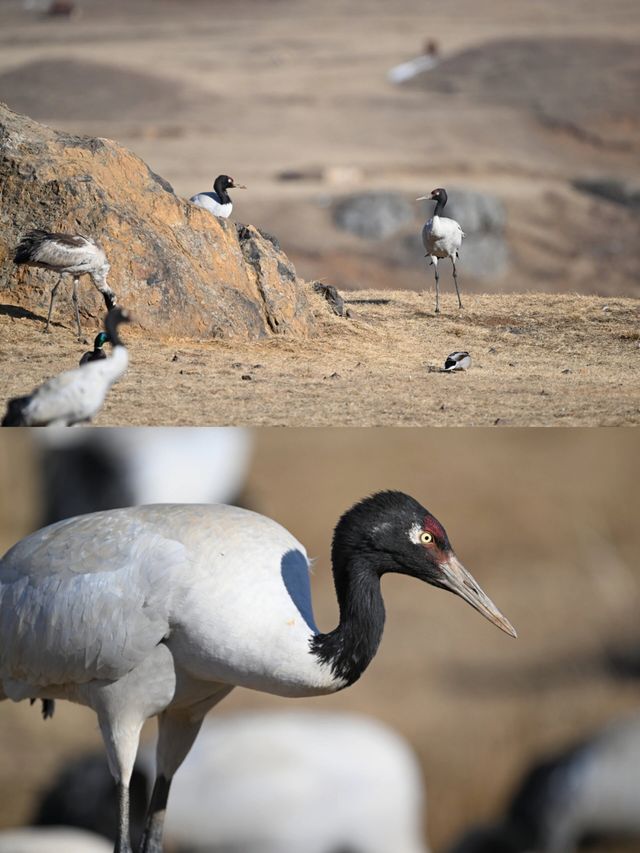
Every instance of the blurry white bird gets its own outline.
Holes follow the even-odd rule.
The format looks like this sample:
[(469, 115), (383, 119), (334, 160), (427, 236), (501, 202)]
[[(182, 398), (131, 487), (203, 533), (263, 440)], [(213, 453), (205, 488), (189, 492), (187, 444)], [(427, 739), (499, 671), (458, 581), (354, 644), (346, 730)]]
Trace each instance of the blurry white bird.
[(226, 175), (219, 175), (215, 180), (213, 186), (213, 191), (199, 193), (191, 197), (190, 201), (195, 204), (206, 209), (215, 215), (222, 218), (227, 218), (231, 215), (232, 209), (232, 202), (227, 190), (232, 188), (245, 189), (245, 185), (239, 185), (235, 183), (234, 179)]
[(464, 370), (467, 370), (471, 364), (471, 359), (469, 353), (465, 351), (457, 351), (450, 354), (447, 358), (444, 365), (444, 371), (449, 372)]
[(0, 853), (111, 853), (112, 847), (105, 839), (97, 835), (78, 829), (63, 827), (26, 827), (0, 831)]
[(419, 502), (400, 492), (382, 492), (361, 501), (344, 514), (333, 531), (332, 564), (341, 620), (335, 630), (322, 634), (315, 625), (310, 592), (309, 563), (304, 547), (284, 528), (264, 516), (224, 505), (159, 505), (106, 511), (63, 521), (27, 536), (0, 560), (0, 698), (63, 698), (91, 707), (96, 712), (119, 793), (119, 831), (115, 853), (130, 853), (128, 788), (144, 720), (158, 715), (157, 773), (141, 852), (161, 853), (163, 826), (171, 780), (192, 746), (206, 713), (237, 685), (290, 698), (334, 693), (357, 681), (377, 651), (385, 622), (380, 577), (389, 571), (406, 574), (456, 593), (505, 632), (515, 636), (515, 631), (456, 558), (443, 527)]
[(422, 240), (426, 253), (434, 267), (436, 291), (436, 303), (435, 312), (439, 314), (439, 282), (438, 259), (450, 258), (453, 266), (453, 276), (460, 309), (463, 307), (458, 286), (456, 264), (464, 235), (459, 223), (452, 219), (440, 215), (447, 202), (448, 197), (445, 188), (436, 188), (429, 197), (420, 197), (416, 200), (436, 200), (436, 205), (433, 215), (424, 225), (422, 231)]
[(68, 426), (90, 420), (100, 411), (110, 387), (124, 374), (128, 364), (127, 350), (120, 338), (117, 329), (120, 323), (129, 322), (129, 313), (117, 307), (108, 313), (105, 323), (106, 331), (112, 343), (112, 353), (109, 358), (94, 361), (64, 372), (48, 380), (28, 395), (11, 399), (1, 426)]
[(81, 430), (34, 430), (30, 437), (38, 444), (43, 475), (40, 491), (45, 503), (43, 523), (47, 524), (80, 514), (131, 505), (159, 503), (237, 503), (244, 488), (252, 456), (253, 435), (250, 430), (237, 427), (161, 427), (150, 429), (143, 427), (121, 427), (117, 429)]
[(45, 330), (48, 331), (56, 293), (64, 274), (72, 275), (73, 279), (72, 299), (74, 307), (79, 338), (81, 331), (77, 292), (80, 276), (89, 275), (93, 283), (103, 296), (107, 310), (111, 310), (116, 304), (115, 294), (107, 284), (107, 274), (110, 267), (103, 250), (93, 239), (80, 235), (57, 233), (37, 229), (29, 232), (24, 236), (15, 251), (14, 261), (16, 265), (34, 266), (58, 272), (60, 276), (52, 290)]
[(102, 331), (95, 336), (93, 350), (88, 351), (83, 354), (79, 362), (79, 365), (83, 365), (95, 361), (105, 359), (107, 356), (103, 349), (104, 344), (109, 341), (109, 337), (106, 332)]
[(502, 822), (473, 830), (451, 847), (449, 853), (544, 853), (574, 853), (589, 837), (640, 839), (640, 716), (636, 714), (608, 725), (588, 739), (535, 764), (524, 776), (513, 795)]
[[(360, 714), (288, 709), (281, 711), (259, 711), (229, 714), (205, 720), (197, 740), (183, 764), (173, 784), (165, 835), (173, 848), (198, 853), (238, 849), (245, 853), (335, 853), (349, 849), (361, 853), (428, 853), (424, 837), (425, 792), (419, 765), (412, 748), (397, 732), (374, 719)], [(64, 766), (45, 792), (37, 812), (37, 823), (61, 823), (88, 828), (116, 838), (115, 790), (105, 757), (89, 754)], [(155, 756), (150, 744), (142, 746), (132, 778), (132, 835), (141, 835), (144, 806), (155, 775)]]

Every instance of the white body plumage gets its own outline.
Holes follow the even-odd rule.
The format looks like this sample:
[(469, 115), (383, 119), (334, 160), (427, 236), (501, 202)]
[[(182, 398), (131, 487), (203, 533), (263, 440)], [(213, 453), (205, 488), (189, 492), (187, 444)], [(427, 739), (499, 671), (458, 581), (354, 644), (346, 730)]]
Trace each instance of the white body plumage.
[(231, 215), (232, 209), (232, 202), (227, 190), (232, 188), (241, 189), (245, 189), (244, 185), (240, 185), (235, 183), (234, 179), (226, 175), (219, 175), (214, 182), (213, 191), (198, 193), (190, 198), (191, 202), (207, 210), (218, 217), (227, 218)]
[(231, 214), (233, 206), (231, 201), (223, 203), (218, 195), (215, 191), (199, 193), (191, 197), (190, 201), (198, 206), (207, 210), (216, 216), (223, 218), (228, 218)]
[(468, 352), (464, 351), (457, 351), (450, 354), (445, 361), (444, 371), (448, 372), (461, 371), (467, 370), (471, 364), (471, 358)]
[[(136, 706), (136, 693), (147, 717), (178, 704), (183, 708), (236, 685), (292, 697), (332, 692), (344, 685), (310, 652), (309, 641), (317, 633), (312, 614), (306, 551), (289, 532), (268, 518), (226, 505), (152, 505), (91, 514), (53, 524), (16, 544), (0, 562), (0, 674), (5, 694), (16, 700), (33, 696), (70, 699), (100, 711), (105, 682), (113, 683), (115, 692)], [(34, 621), (44, 629), (33, 632)], [(70, 566), (69, 551), (76, 555)]]
[(112, 853), (113, 845), (100, 836), (78, 829), (73, 829), (65, 827), (25, 827), (0, 831), (0, 853)]
[(442, 259), (447, 258), (458, 259), (464, 236), (462, 229), (458, 222), (447, 217), (433, 216), (424, 225), (422, 231), (422, 241), (427, 255), (433, 259)]
[[(371, 718), (357, 714), (291, 710), (224, 715), (205, 721), (197, 742), (176, 777), (166, 827), (167, 835), (177, 846), (203, 853), (211, 849), (241, 848), (244, 853), (326, 853), (346, 849), (366, 853), (429, 853), (423, 839), (424, 790), (418, 761), (407, 743), (395, 731)], [(154, 761), (151, 749), (142, 750), (142, 762), (151, 781)]]

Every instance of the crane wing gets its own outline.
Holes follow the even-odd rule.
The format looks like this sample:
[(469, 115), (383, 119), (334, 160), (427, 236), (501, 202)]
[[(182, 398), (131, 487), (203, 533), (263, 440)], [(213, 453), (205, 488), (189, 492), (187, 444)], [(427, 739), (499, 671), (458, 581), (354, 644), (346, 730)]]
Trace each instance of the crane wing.
[(82, 683), (94, 679), (117, 679), (132, 669), (168, 635), (172, 585), (169, 575), (184, 569), (190, 558), (184, 545), (145, 525), (143, 520), (105, 513), (66, 520), (39, 531), (16, 545), (0, 560), (0, 677), (40, 685)]

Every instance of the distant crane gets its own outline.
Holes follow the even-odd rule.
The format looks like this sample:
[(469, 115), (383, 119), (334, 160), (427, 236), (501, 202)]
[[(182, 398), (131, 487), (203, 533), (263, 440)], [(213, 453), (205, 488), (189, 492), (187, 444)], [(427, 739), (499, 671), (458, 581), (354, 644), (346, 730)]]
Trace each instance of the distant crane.
[(322, 634), (315, 625), (310, 592), (309, 563), (304, 547), (285, 529), (267, 517), (226, 505), (156, 505), (104, 511), (58, 522), (23, 539), (0, 560), (0, 698), (63, 698), (91, 707), (97, 714), (111, 770), (118, 784), (119, 822), (115, 853), (132, 853), (129, 837), (129, 784), (144, 720), (158, 715), (157, 772), (140, 853), (160, 853), (170, 782), (192, 746), (206, 713), (237, 685), (290, 698), (333, 693), (357, 682), (375, 654), (382, 636), (385, 615), (380, 585), (383, 573), (404, 573), (457, 594), (504, 631), (515, 637), (515, 631), (456, 557), (443, 527), (418, 501), (396, 490), (367, 497), (343, 514), (334, 531), (331, 559), (341, 620), (335, 630)]
[(130, 320), (129, 313), (117, 306), (108, 313), (105, 323), (106, 331), (112, 343), (111, 357), (91, 362), (64, 372), (48, 380), (28, 395), (11, 399), (1, 426), (68, 426), (90, 420), (99, 412), (110, 388), (124, 373), (128, 365), (128, 352), (118, 334), (118, 325)]
[(446, 190), (442, 188), (434, 189), (430, 196), (420, 197), (416, 200), (436, 200), (436, 206), (432, 216), (424, 225), (422, 231), (422, 240), (426, 253), (434, 267), (435, 276), (436, 298), (435, 312), (439, 314), (439, 282), (438, 259), (450, 258), (452, 262), (454, 282), (460, 308), (463, 308), (458, 287), (456, 264), (464, 235), (459, 223), (452, 219), (440, 215), (448, 200)]
[(227, 218), (231, 215), (232, 209), (232, 201), (226, 190), (233, 188), (240, 189), (244, 189), (247, 187), (235, 183), (234, 179), (226, 175), (219, 175), (215, 180), (213, 186), (213, 191), (198, 193), (190, 198), (191, 202), (207, 210), (217, 216), (223, 218)]
[(535, 762), (524, 774), (514, 792), (501, 822), (472, 829), (450, 848), (449, 853), (544, 853), (573, 853), (594, 836), (604, 839), (637, 839), (633, 849), (637, 850), (640, 837), (640, 715), (635, 714), (608, 724), (583, 742), (562, 748), (554, 754)]
[(83, 354), (79, 362), (79, 366), (95, 361), (105, 359), (107, 356), (103, 349), (104, 344), (109, 341), (109, 337), (107, 333), (102, 331), (95, 336), (93, 350), (88, 351)]
[[(290, 703), (282, 710), (244, 712), (207, 717), (195, 743), (173, 781), (165, 835), (174, 848), (199, 853), (236, 850), (249, 853), (336, 853), (347, 850), (365, 853), (430, 853), (424, 838), (425, 789), (416, 755), (400, 734), (372, 717), (353, 713), (292, 709)], [(117, 797), (104, 753), (90, 753), (63, 765), (42, 795), (33, 819), (37, 825), (79, 826), (115, 840), (117, 829)], [(151, 743), (142, 745), (131, 779), (131, 834), (137, 840), (142, 835), (146, 805), (154, 776), (155, 758)]]
[(464, 351), (457, 351), (450, 354), (446, 359), (443, 370), (446, 372), (463, 371), (467, 370), (471, 364), (471, 358), (468, 352)]
[(107, 276), (110, 266), (103, 250), (93, 239), (80, 235), (49, 232), (44, 230), (37, 229), (29, 232), (24, 236), (15, 251), (14, 264), (38, 267), (59, 273), (60, 277), (52, 289), (45, 331), (48, 331), (55, 297), (63, 275), (67, 274), (73, 276), (73, 287), (72, 298), (77, 326), (78, 338), (82, 336), (78, 303), (78, 286), (80, 277), (88, 274), (103, 297), (108, 311), (116, 305), (116, 296), (107, 283)]

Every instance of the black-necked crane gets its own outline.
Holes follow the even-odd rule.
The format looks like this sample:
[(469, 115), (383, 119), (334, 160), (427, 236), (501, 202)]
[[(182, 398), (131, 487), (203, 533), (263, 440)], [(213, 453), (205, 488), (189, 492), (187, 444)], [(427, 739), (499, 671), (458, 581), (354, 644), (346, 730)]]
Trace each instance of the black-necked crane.
[(93, 349), (88, 351), (83, 354), (79, 362), (80, 366), (94, 361), (98, 361), (107, 358), (107, 356), (103, 348), (104, 344), (109, 341), (109, 337), (107, 333), (102, 331), (95, 336)]
[(446, 372), (465, 371), (471, 366), (471, 358), (468, 352), (464, 351), (455, 351), (448, 356), (445, 362), (443, 370)]
[(109, 312), (105, 321), (106, 332), (112, 344), (112, 352), (109, 358), (94, 361), (64, 372), (46, 381), (28, 395), (11, 399), (1, 426), (69, 426), (91, 420), (100, 410), (111, 387), (126, 371), (128, 364), (127, 350), (118, 333), (118, 325), (130, 320), (129, 313), (117, 306)]
[(376, 653), (383, 631), (385, 615), (380, 578), (387, 573), (403, 573), (457, 594), (505, 632), (515, 637), (514, 629), (455, 556), (444, 528), (418, 501), (401, 492), (388, 491), (364, 499), (347, 511), (336, 524), (332, 545), (332, 566), (340, 616), (338, 626), (325, 634), (318, 629), (313, 616), (307, 555), (303, 546), (283, 527), (267, 517), (225, 505), (155, 505), (106, 511), (65, 520), (33, 533), (14, 546), (0, 561), (0, 698), (64, 698), (90, 707), (96, 712), (119, 795), (119, 829), (115, 853), (129, 853), (128, 786), (144, 720), (158, 715), (157, 771), (141, 852), (161, 852), (163, 824), (171, 780), (191, 748), (206, 714), (237, 685), (290, 698), (335, 693), (358, 680)]
[(78, 301), (78, 287), (80, 278), (84, 275), (89, 275), (93, 283), (103, 296), (108, 312), (116, 305), (116, 296), (107, 283), (107, 275), (110, 267), (103, 249), (91, 238), (75, 234), (56, 233), (37, 229), (29, 232), (22, 238), (15, 251), (14, 261), (16, 265), (32, 266), (47, 269), (58, 273), (59, 277), (52, 289), (45, 331), (48, 331), (55, 297), (63, 275), (67, 274), (73, 277), (72, 301), (74, 306), (78, 337), (82, 335)]
[(193, 203), (207, 210), (218, 217), (227, 218), (231, 215), (233, 204), (227, 190), (232, 189), (245, 189), (245, 186), (235, 183), (234, 179), (226, 175), (219, 175), (215, 180), (213, 186), (213, 191), (203, 192), (197, 194), (188, 199)]
[(427, 220), (422, 230), (422, 240), (426, 253), (425, 257), (429, 257), (431, 263), (434, 267), (436, 295), (436, 303), (435, 312), (439, 314), (439, 282), (438, 259), (450, 258), (452, 262), (454, 282), (460, 308), (463, 308), (458, 285), (456, 264), (464, 236), (464, 232), (457, 221), (440, 215), (447, 202), (448, 198), (445, 188), (435, 188), (429, 196), (420, 197), (416, 200), (435, 200), (436, 204), (432, 217)]
[(527, 853), (534, 850), (538, 853), (573, 853), (594, 837), (605, 839), (640, 839), (640, 716), (636, 714), (608, 724), (584, 741), (561, 749), (556, 753), (534, 763), (525, 773), (516, 787), (501, 822), (471, 830), (449, 849), (449, 853)]

